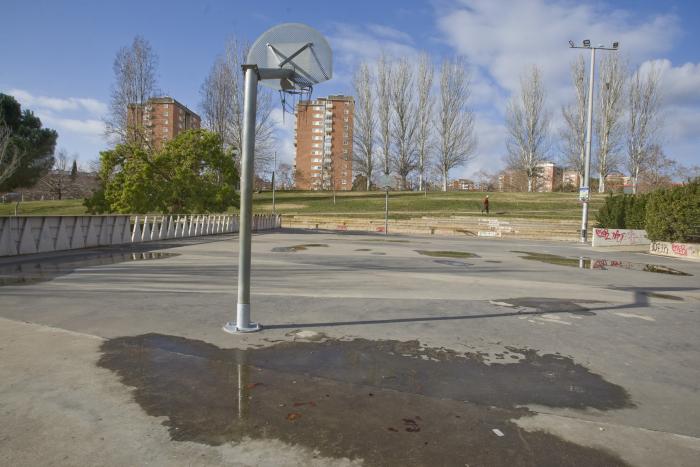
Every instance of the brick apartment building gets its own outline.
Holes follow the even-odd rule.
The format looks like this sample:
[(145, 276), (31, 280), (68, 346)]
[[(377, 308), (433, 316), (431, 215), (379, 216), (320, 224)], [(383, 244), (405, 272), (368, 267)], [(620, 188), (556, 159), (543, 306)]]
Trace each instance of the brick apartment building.
[(577, 188), (581, 186), (581, 177), (578, 171), (574, 169), (564, 169), (562, 176), (562, 185), (566, 187), (570, 187)]
[(352, 189), (353, 134), (354, 100), (351, 96), (332, 95), (325, 98), (298, 102), (295, 110), (296, 122), (294, 143), (296, 148), (294, 174), (296, 188), (304, 190), (327, 190), (334, 189), (342, 191)]
[(192, 129), (199, 129), (201, 125), (201, 117), (171, 97), (158, 97), (149, 99), (145, 104), (130, 104), (128, 110), (127, 121), (129, 137), (143, 138), (144, 142), (150, 145), (155, 149), (159, 149), (163, 143), (176, 137), (180, 133)]

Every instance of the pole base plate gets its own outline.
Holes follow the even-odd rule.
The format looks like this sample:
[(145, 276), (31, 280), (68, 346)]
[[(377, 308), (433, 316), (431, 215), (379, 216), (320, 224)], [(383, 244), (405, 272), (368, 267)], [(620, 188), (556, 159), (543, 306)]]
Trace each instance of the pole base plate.
[(236, 334), (257, 332), (262, 330), (263, 326), (258, 323), (249, 323), (249, 326), (241, 328), (242, 327), (238, 327), (236, 322), (230, 321), (225, 324), (222, 329), (226, 332), (232, 334)]

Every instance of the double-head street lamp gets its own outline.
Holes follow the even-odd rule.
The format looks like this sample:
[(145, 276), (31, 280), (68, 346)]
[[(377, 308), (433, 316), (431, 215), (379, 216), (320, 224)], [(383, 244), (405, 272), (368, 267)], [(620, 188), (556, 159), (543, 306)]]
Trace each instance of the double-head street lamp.
[(582, 46), (577, 46), (573, 41), (569, 40), (570, 48), (587, 49), (591, 49), (591, 59), (589, 81), (587, 120), (587, 125), (585, 147), (584, 176), (583, 186), (581, 187), (579, 196), (583, 203), (582, 210), (581, 239), (581, 243), (586, 243), (587, 239), (588, 211), (590, 195), (590, 158), (592, 135), (593, 101), (594, 78), (595, 66), (595, 56), (596, 50), (605, 50), (616, 51), (619, 47), (619, 42), (613, 42), (611, 48), (603, 45), (591, 46), (591, 40), (585, 39)]

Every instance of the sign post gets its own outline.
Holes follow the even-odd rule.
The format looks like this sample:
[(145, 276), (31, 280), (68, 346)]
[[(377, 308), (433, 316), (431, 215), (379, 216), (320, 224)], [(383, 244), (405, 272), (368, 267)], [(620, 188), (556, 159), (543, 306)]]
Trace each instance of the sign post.
[(380, 184), (385, 190), (385, 224), (384, 231), (385, 235), (388, 235), (388, 207), (389, 193), (389, 189), (391, 185), (391, 176), (388, 174), (383, 174), (380, 178)]

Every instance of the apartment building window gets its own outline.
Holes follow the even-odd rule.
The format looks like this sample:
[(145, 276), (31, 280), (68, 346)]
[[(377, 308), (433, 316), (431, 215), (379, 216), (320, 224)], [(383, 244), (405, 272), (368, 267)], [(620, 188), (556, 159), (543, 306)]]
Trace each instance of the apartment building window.
[(320, 178), (320, 173), (313, 173), (312, 176), (314, 178)]
[(315, 118), (322, 118), (323, 116), (323, 114), (321, 113), (314, 113), (313, 116)]
[(311, 153), (313, 155), (322, 155), (322, 151), (320, 150), (312, 150)]
[(319, 120), (320, 121), (313, 121), (312, 124), (314, 126), (318, 126), (323, 125), (323, 122)]
[(166, 110), (163, 115), (164, 117), (168, 117), (169, 115), (169, 114)]
[(345, 117), (344, 120), (344, 122), (347, 122), (345, 123), (349, 122), (349, 117)]
[(316, 136), (312, 136), (312, 140), (314, 140), (318, 141), (323, 140), (323, 137), (318, 135), (314, 135)]
[(312, 161), (312, 163), (320, 163), (321, 161), (321, 159), (319, 158), (313, 158)]
[(320, 165), (316, 165), (311, 167), (313, 171), (314, 170), (321, 170), (321, 166)]
[(163, 132), (167, 133), (169, 130), (168, 128), (163, 128)]
[(320, 143), (312, 143), (312, 148), (321, 148), (322, 146), (322, 144)]
[(319, 128), (313, 128), (312, 131), (314, 133), (322, 133), (323, 131), (323, 129)]

